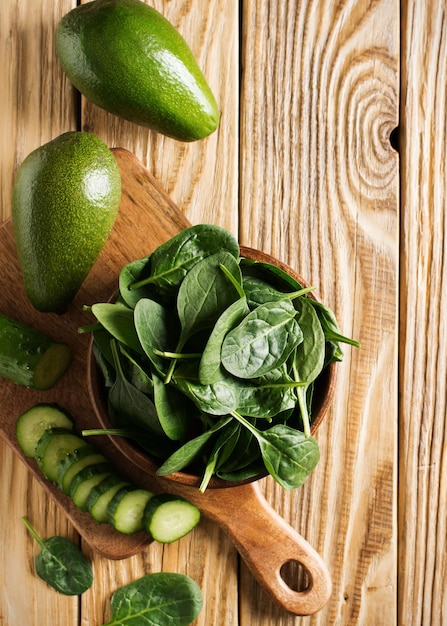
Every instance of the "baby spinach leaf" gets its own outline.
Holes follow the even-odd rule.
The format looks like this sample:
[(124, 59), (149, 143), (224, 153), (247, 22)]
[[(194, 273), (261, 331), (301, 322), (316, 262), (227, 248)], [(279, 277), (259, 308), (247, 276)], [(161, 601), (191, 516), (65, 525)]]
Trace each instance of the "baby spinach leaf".
[(267, 419), (272, 418), (283, 411), (294, 408), (296, 404), (297, 400), (295, 389), (302, 384), (293, 380), (287, 373), (286, 369), (282, 367), (271, 371), (258, 379), (253, 379), (245, 381), (239, 379), (235, 384), (235, 390), (237, 397), (237, 411), (245, 416)]
[(259, 277), (250, 275), (246, 276), (243, 276), (243, 288), (245, 292), (250, 311), (254, 309), (261, 304), (265, 304), (267, 302), (277, 301), (283, 299), (284, 293), (274, 288), (271, 284)]
[[(223, 312), (236, 298), (233, 288), (228, 290), (228, 278), (219, 266), (224, 265), (240, 283), (242, 279), (238, 262), (229, 252), (222, 251), (201, 260), (188, 272), (180, 286), (177, 298), (177, 309), (181, 327), (180, 337), (177, 345), (176, 352), (180, 352), (189, 338), (194, 334), (207, 328), (212, 327)], [(169, 383), (176, 361), (172, 360), (164, 382)]]
[(181, 440), (186, 436), (188, 425), (191, 415), (191, 405), (179, 391), (173, 386), (169, 385), (165, 385), (164, 381), (157, 375), (153, 373), (154, 395), (154, 402), (158, 418), (163, 430), (168, 437), (173, 440)]
[(196, 263), (211, 255), (223, 250), (227, 251), (237, 258), (239, 254), (239, 246), (237, 240), (227, 231), (214, 225), (200, 224), (183, 230), (164, 244), (158, 247), (152, 254), (150, 276), (138, 281), (132, 285), (132, 289), (138, 289), (147, 284), (154, 284), (165, 291), (176, 292), (184, 278)]
[(140, 343), (145, 353), (160, 375), (164, 375), (167, 368), (165, 359), (159, 356), (154, 350), (166, 351), (172, 349), (172, 330), (169, 324), (169, 316), (168, 312), (164, 306), (153, 300), (148, 298), (143, 298), (136, 304), (134, 312), (134, 322), (137, 335)]
[(237, 408), (237, 398), (234, 386), (228, 378), (222, 379), (210, 385), (204, 385), (189, 379), (176, 377), (175, 381), (178, 388), (180, 390), (195, 403), (199, 410), (212, 415), (224, 415), (231, 412)]
[(115, 303), (100, 303), (94, 304), (91, 308), (92, 312), (105, 329), (117, 340), (137, 352), (144, 354), (137, 335), (133, 321), (134, 312), (125, 304), (121, 302)]
[(221, 352), (222, 344), (226, 334), (236, 326), (249, 312), (246, 299), (244, 296), (228, 306), (216, 322), (211, 332), (201, 357), (198, 376), (201, 384), (211, 384), (218, 381), (222, 377), (221, 370)]
[(137, 580), (119, 589), (112, 595), (111, 604), (112, 619), (102, 626), (186, 626), (194, 621), (202, 610), (203, 600), (201, 591), (196, 582), (184, 574), (161, 572), (148, 574)]
[(21, 518), (31, 534), (41, 548), (41, 552), (35, 557), (35, 565), (37, 575), (55, 589), (65, 595), (79, 595), (86, 591), (93, 583), (93, 572), (89, 562), (76, 545), (65, 537), (55, 536), (42, 540), (26, 517)]
[(127, 427), (138, 427), (146, 429), (159, 435), (163, 433), (154, 404), (150, 398), (129, 382), (125, 375), (122, 367), (115, 340), (113, 340), (111, 345), (115, 361), (116, 373), (117, 373), (115, 381), (109, 391), (108, 397), (109, 411), (115, 425)]
[(343, 335), (340, 332), (336, 318), (332, 310), (318, 301), (312, 301), (324, 331), (327, 343), (326, 350), (326, 364), (336, 361), (342, 361), (344, 356), (343, 351), (340, 345), (342, 342), (356, 347), (360, 347), (359, 342)]
[(221, 251), (198, 262), (185, 277), (178, 291), (177, 308), (181, 326), (181, 333), (177, 350), (181, 350), (188, 338), (199, 330), (212, 327), (226, 308), (235, 301), (236, 295), (232, 289), (228, 289), (228, 279), (220, 267), (221, 263), (241, 282), (240, 268), (236, 259), (229, 252)]
[(317, 441), (311, 436), (307, 436), (303, 433), (286, 425), (279, 424), (263, 431), (259, 430), (235, 411), (231, 414), (252, 433), (258, 442), (265, 467), (273, 478), (286, 489), (290, 490), (301, 486), (318, 463), (320, 454)]
[(144, 258), (133, 261), (124, 266), (121, 271), (119, 277), (119, 288), (120, 294), (124, 301), (130, 308), (134, 308), (139, 299), (150, 296), (151, 290), (143, 286), (141, 289), (131, 289), (130, 286), (138, 280), (142, 280), (149, 272), (150, 254)]
[(200, 482), (199, 491), (203, 493), (206, 489), (216, 469), (219, 460), (219, 456), (222, 450), (228, 442), (237, 431), (239, 425), (236, 423), (230, 423), (225, 429), (220, 431), (219, 435), (210, 453), (209, 453), (201, 483)]
[(223, 367), (230, 373), (241, 378), (256, 378), (280, 366), (286, 361), (293, 350), (303, 339), (303, 334), (295, 319), (296, 311), (289, 298), (274, 302), (268, 302), (259, 306), (247, 315), (240, 324), (226, 335), (222, 344), (221, 357)]
[(306, 396), (307, 387), (316, 379), (323, 369), (325, 357), (325, 338), (323, 330), (318, 317), (310, 300), (306, 298), (299, 298), (295, 304), (298, 312), (297, 317), (298, 322), (303, 332), (304, 339), (297, 347), (295, 351), (293, 363), (293, 373), (295, 380), (306, 384), (304, 387), (297, 387), (296, 391), (299, 405), (303, 421), (305, 435), (310, 435), (310, 418)]
[(224, 416), (212, 427), (187, 442), (170, 455), (160, 467), (157, 471), (157, 475), (162, 476), (166, 476), (174, 472), (182, 470), (193, 462), (201, 453), (203, 449), (216, 432), (222, 428), (227, 424), (231, 422), (231, 416)]
[(273, 286), (280, 290), (290, 290), (295, 291), (302, 288), (301, 284), (281, 267), (265, 262), (253, 261), (249, 259), (242, 258), (240, 262), (241, 268), (243, 275), (250, 275), (259, 277), (271, 284)]

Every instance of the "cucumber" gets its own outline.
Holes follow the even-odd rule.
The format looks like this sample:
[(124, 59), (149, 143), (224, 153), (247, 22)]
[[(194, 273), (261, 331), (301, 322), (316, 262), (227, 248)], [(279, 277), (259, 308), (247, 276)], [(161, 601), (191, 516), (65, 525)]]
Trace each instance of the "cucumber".
[(153, 539), (161, 543), (171, 543), (181, 538), (193, 530), (200, 520), (200, 511), (194, 504), (178, 496), (171, 494), (163, 493), (153, 497), (148, 503), (145, 510), (143, 520), (144, 527)]
[(102, 523), (108, 522), (108, 508), (111, 501), (117, 492), (124, 487), (130, 486), (130, 483), (126, 481), (123, 477), (117, 474), (108, 476), (92, 489), (86, 503), (86, 508), (95, 521)]
[(19, 416), (16, 423), (16, 434), (18, 442), (25, 456), (35, 458), (37, 445), (45, 430), (55, 427), (60, 427), (69, 430), (73, 430), (74, 425), (71, 417), (63, 410), (54, 404), (46, 403), (40, 403), (30, 408)]
[(87, 445), (86, 441), (68, 429), (62, 428), (51, 428), (45, 430), (36, 447), (36, 459), (39, 466), (47, 479), (57, 484), (59, 465), (67, 455), (77, 449)]
[(139, 488), (131, 485), (123, 488), (117, 492), (109, 504), (108, 511), (108, 517), (109, 521), (116, 530), (124, 534), (132, 534), (143, 529), (144, 525), (143, 521), (145, 508), (150, 500), (154, 497), (153, 493), (145, 489)]
[(15, 384), (39, 390), (50, 389), (65, 372), (71, 362), (72, 354), (70, 347), (63, 343), (56, 342), (44, 334), (0, 312), (0, 376), (12, 380)]
[(93, 488), (97, 485), (104, 479), (113, 473), (113, 468), (108, 462), (87, 466), (77, 474), (72, 481), (70, 488), (70, 496), (74, 504), (81, 510), (86, 511), (87, 509), (86, 505), (90, 494)]
[(105, 463), (106, 459), (96, 446), (90, 445), (86, 445), (75, 450), (64, 458), (59, 465), (57, 483), (64, 493), (69, 494), (72, 481), (77, 474), (83, 469), (88, 466), (100, 463)]

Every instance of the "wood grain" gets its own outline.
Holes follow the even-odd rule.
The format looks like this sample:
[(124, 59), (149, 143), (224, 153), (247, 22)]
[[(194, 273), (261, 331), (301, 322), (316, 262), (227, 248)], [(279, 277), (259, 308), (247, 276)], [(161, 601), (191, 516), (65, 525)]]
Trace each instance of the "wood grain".
[[(335, 581), (330, 604), (310, 620), (311, 624), (387, 624), (396, 611), (396, 470), (397, 416), (396, 387), (398, 243), (398, 162), (389, 137), (398, 122), (398, 2), (323, 2), (311, 1), (274, 3), (259, 1), (244, 2), (243, 39), (241, 182), (241, 243), (258, 246), (301, 269), (335, 310), (343, 331), (361, 340), (361, 351), (347, 350), (331, 415), (319, 435), (324, 460), (309, 482), (290, 500), (271, 484), (266, 496), (323, 554)], [(252, 612), (253, 603), (244, 603), (241, 624), (293, 624), (293, 620), (267, 606), (247, 577), (246, 598), (256, 594), (257, 615)]]
[(423, 4), (413, 0), (405, 5), (402, 20), (403, 31), (401, 150), (402, 168), (401, 327), (400, 436), (399, 561), (401, 565), (399, 584), (399, 623), (406, 626), (415, 625), (447, 624), (447, 531), (445, 514), (447, 503), (447, 442), (446, 372), (447, 354), (446, 331), (447, 300), (445, 294), (445, 244), (447, 232), (445, 214), (447, 179), (445, 156), (447, 141), (446, 111), (447, 101), (446, 91), (447, 71), (446, 6), (441, 0)]

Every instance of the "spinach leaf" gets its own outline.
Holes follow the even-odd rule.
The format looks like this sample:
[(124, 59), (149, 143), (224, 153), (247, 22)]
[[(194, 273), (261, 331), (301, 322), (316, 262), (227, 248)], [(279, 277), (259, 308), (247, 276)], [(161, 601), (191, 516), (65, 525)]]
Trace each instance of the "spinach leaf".
[[(176, 352), (180, 352), (189, 338), (198, 332), (213, 326), (219, 317), (228, 306), (235, 301), (237, 295), (233, 288), (228, 288), (228, 278), (221, 268), (223, 264), (240, 284), (242, 280), (238, 261), (228, 252), (222, 251), (201, 260), (188, 272), (180, 286), (177, 298), (177, 309), (181, 327), (180, 337), (177, 345)], [(169, 384), (175, 365), (175, 360), (172, 360), (164, 381)]]
[(65, 537), (55, 536), (42, 540), (26, 517), (21, 517), (27, 528), (42, 550), (35, 558), (35, 565), (37, 575), (55, 589), (65, 595), (79, 595), (86, 591), (93, 583), (93, 572), (89, 562), (76, 545)]
[(295, 303), (298, 312), (297, 317), (298, 322), (303, 332), (303, 342), (296, 347), (293, 363), (293, 373), (295, 380), (303, 383), (307, 386), (297, 388), (296, 392), (304, 426), (304, 431), (306, 435), (310, 434), (310, 418), (306, 396), (306, 388), (314, 382), (323, 369), (325, 357), (325, 338), (323, 330), (318, 317), (310, 300), (306, 298), (300, 298)]
[(203, 600), (201, 590), (193, 580), (185, 575), (174, 573), (161, 572), (148, 574), (137, 580), (117, 590), (112, 596), (111, 603), (112, 619), (102, 626), (186, 626), (195, 620), (202, 610)]
[(226, 335), (222, 344), (221, 357), (223, 367), (230, 373), (241, 378), (256, 378), (280, 366), (286, 361), (293, 350), (303, 339), (303, 334), (295, 318), (296, 312), (292, 302), (287, 298), (279, 301), (269, 302), (259, 306), (247, 315), (240, 324)]
[(294, 291), (301, 289), (302, 285), (294, 278), (279, 266), (264, 262), (253, 261), (249, 259), (242, 258), (240, 262), (241, 268), (243, 275), (247, 275), (256, 276), (261, 278), (280, 290), (288, 290), (290, 289)]
[(359, 342), (343, 335), (340, 332), (336, 318), (332, 310), (323, 304), (317, 301), (312, 301), (312, 304), (315, 308), (324, 331), (327, 344), (326, 364), (336, 361), (342, 361), (344, 356), (340, 343), (345, 343), (356, 347), (360, 347)]
[(174, 386), (166, 385), (162, 379), (153, 373), (154, 395), (154, 402), (158, 418), (163, 430), (170, 439), (175, 440), (182, 440), (186, 435), (192, 412), (190, 403), (186, 401), (185, 397)]
[(258, 442), (265, 467), (273, 478), (286, 489), (290, 490), (301, 486), (318, 463), (320, 455), (318, 443), (314, 438), (288, 426), (279, 424), (263, 431), (259, 430), (236, 412), (231, 414), (252, 433)]
[(158, 247), (151, 255), (150, 267), (150, 276), (134, 283), (131, 288), (135, 290), (147, 284), (154, 284), (161, 290), (169, 292), (176, 292), (184, 278), (196, 263), (221, 250), (225, 250), (232, 254), (234, 258), (238, 258), (239, 252), (239, 245), (235, 238), (227, 231), (214, 225), (200, 224), (185, 229), (165, 243)]
[(169, 323), (170, 317), (168, 311), (164, 306), (153, 300), (148, 298), (143, 298), (136, 304), (134, 312), (134, 322), (137, 335), (140, 343), (145, 353), (159, 374), (162, 376), (166, 373), (166, 360), (158, 355), (154, 350), (165, 351), (172, 349), (172, 330)]
[(189, 337), (200, 330), (212, 327), (226, 308), (235, 301), (237, 295), (233, 290), (228, 288), (228, 279), (220, 266), (224, 265), (241, 284), (242, 280), (237, 260), (229, 253), (225, 251), (221, 251), (204, 259), (195, 265), (185, 277), (179, 289), (177, 299), (177, 308), (181, 326), (181, 332), (177, 350), (179, 352)]
[(185, 395), (193, 401), (200, 411), (213, 415), (224, 415), (231, 412), (237, 408), (237, 397), (234, 386), (231, 381), (227, 378), (220, 379), (215, 383), (208, 385), (204, 385), (189, 379), (176, 377), (175, 381), (178, 389), (182, 391)]
[(121, 271), (119, 277), (119, 291), (121, 296), (124, 301), (130, 308), (134, 308), (139, 299), (150, 296), (151, 289), (144, 286), (140, 289), (131, 289), (131, 285), (138, 280), (141, 280), (148, 274), (149, 270), (150, 255), (143, 258), (133, 261), (124, 266)]
[(221, 352), (222, 344), (227, 333), (235, 327), (249, 312), (246, 299), (247, 298), (243, 297), (230, 304), (226, 310), (221, 314), (210, 334), (202, 354), (200, 362), (198, 376), (201, 384), (211, 384), (216, 382), (222, 377), (221, 370)]
[(115, 425), (127, 427), (139, 427), (159, 435), (163, 435), (163, 430), (160, 424), (154, 404), (150, 398), (129, 382), (125, 375), (122, 367), (115, 340), (112, 340), (112, 350), (114, 355), (116, 371), (117, 375), (114, 383), (110, 389), (108, 395), (109, 413)]
[(239, 425), (236, 423), (230, 423), (225, 429), (220, 431), (219, 435), (210, 453), (209, 453), (201, 483), (200, 482), (199, 491), (203, 493), (206, 489), (215, 471), (218, 464), (220, 454), (228, 442), (232, 440), (233, 435), (237, 433)]
[(134, 312), (124, 302), (118, 302), (114, 303), (100, 303), (94, 304), (91, 308), (92, 312), (105, 329), (117, 340), (137, 352), (142, 354), (144, 353), (138, 338), (133, 321)]
[(245, 381), (241, 380), (235, 381), (235, 390), (237, 398), (237, 411), (243, 415), (258, 418), (269, 419), (282, 412), (295, 407), (297, 400), (295, 389), (303, 384), (294, 380), (288, 375), (285, 366), (274, 370), (257, 379)]
[(194, 438), (186, 442), (183, 446), (179, 448), (161, 465), (157, 471), (157, 475), (162, 476), (166, 476), (172, 473), (183, 469), (195, 461), (206, 445), (216, 432), (222, 428), (227, 424), (231, 422), (231, 417), (227, 415), (223, 417), (213, 426)]

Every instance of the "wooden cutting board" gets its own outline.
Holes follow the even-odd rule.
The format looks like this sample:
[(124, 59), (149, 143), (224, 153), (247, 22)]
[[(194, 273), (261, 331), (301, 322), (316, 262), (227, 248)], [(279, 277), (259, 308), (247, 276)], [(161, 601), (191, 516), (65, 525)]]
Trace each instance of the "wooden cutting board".
[[(92, 322), (91, 316), (83, 310), (83, 306), (108, 300), (117, 287), (119, 270), (128, 262), (146, 255), (190, 224), (153, 177), (130, 152), (120, 148), (113, 150), (121, 171), (123, 191), (119, 214), (111, 234), (100, 256), (71, 305), (64, 314), (40, 313), (31, 305), (25, 293), (16, 251), (11, 219), (0, 225), (0, 311), (44, 332), (56, 340), (67, 342), (73, 350), (73, 361), (68, 371), (52, 389), (44, 392), (18, 387), (9, 381), (0, 378), (0, 433), (27, 465), (36, 478), (60, 506), (80, 535), (100, 554), (111, 559), (122, 559), (137, 553), (151, 541), (145, 531), (129, 536), (121, 535), (108, 525), (95, 523), (88, 514), (78, 510), (66, 496), (43, 477), (34, 460), (24, 457), (16, 441), (15, 428), (17, 417), (24, 411), (38, 402), (56, 402), (71, 413), (78, 429), (101, 427), (89, 397), (87, 374), (89, 335), (78, 333), (78, 328)], [(242, 557), (262, 586), (285, 610), (302, 615), (314, 613), (326, 605), (331, 589), (331, 580), (322, 560), (309, 544), (271, 509), (255, 483), (229, 489), (208, 490), (202, 495), (197, 489), (142, 473), (130, 459), (122, 454), (108, 437), (96, 437), (95, 442), (122, 473), (135, 483), (157, 492), (168, 491), (183, 496), (197, 504), (203, 513), (220, 524), (231, 537)], [(297, 560), (307, 571), (309, 584), (307, 589), (297, 592), (287, 586), (281, 576), (281, 567), (291, 560)]]

